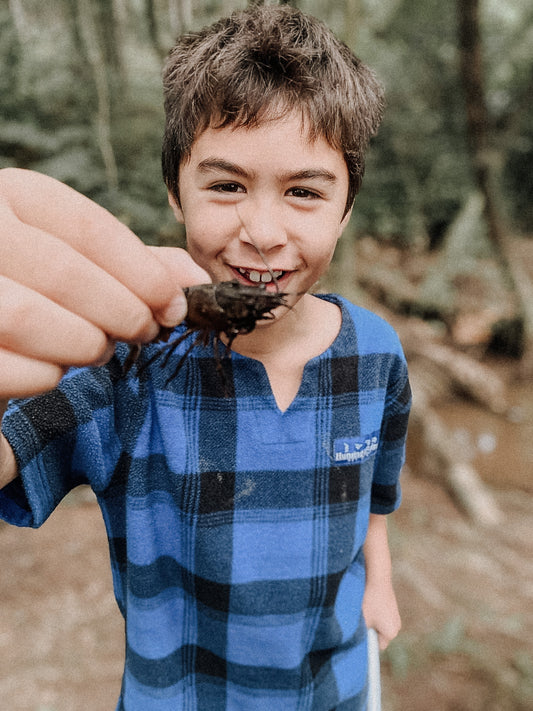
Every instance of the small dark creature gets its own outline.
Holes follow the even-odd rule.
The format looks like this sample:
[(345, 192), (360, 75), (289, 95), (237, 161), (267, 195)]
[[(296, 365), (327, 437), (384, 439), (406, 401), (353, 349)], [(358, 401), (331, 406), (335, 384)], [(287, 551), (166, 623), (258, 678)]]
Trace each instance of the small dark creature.
[[(222, 369), (219, 355), (219, 346), (224, 345), (226, 354), (230, 352), (233, 341), (239, 334), (247, 334), (254, 330), (258, 320), (274, 319), (272, 311), (279, 306), (289, 307), (286, 301), (287, 294), (279, 292), (269, 292), (263, 284), (256, 286), (244, 285), (235, 280), (211, 284), (205, 284), (184, 288), (188, 306), (188, 312), (185, 320), (186, 330), (179, 338), (163, 345), (155, 355), (137, 367), (138, 375), (165, 352), (161, 367), (166, 365), (177, 346), (193, 333), (198, 334), (167, 380), (167, 384), (177, 375), (186, 357), (193, 348), (199, 345), (207, 345), (212, 337), (218, 370), (222, 374)], [(130, 347), (130, 351), (124, 367), (126, 373), (137, 361), (142, 347), (135, 345)], [(164, 328), (159, 334), (158, 341), (167, 341), (172, 330)], [(222, 333), (226, 338), (225, 343), (221, 338)]]

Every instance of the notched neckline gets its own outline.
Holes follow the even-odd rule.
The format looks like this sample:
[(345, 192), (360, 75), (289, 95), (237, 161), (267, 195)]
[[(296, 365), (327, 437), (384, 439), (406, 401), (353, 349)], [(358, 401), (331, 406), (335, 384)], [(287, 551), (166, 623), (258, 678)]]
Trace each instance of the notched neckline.
[(236, 351), (232, 352), (232, 358), (240, 359), (244, 363), (250, 364), (260, 375), (264, 392), (257, 396), (266, 398), (272, 409), (274, 409), (282, 416), (288, 413), (289, 411), (298, 407), (298, 403), (302, 398), (306, 397), (305, 393), (306, 381), (310, 376), (310, 372), (319, 366), (322, 360), (328, 356), (338, 345), (346, 325), (346, 310), (341, 298), (335, 294), (315, 294), (315, 298), (320, 298), (333, 304), (338, 307), (341, 313), (341, 320), (339, 329), (333, 341), (322, 351), (309, 359), (304, 365), (299, 386), (294, 396), (285, 409), (281, 407), (274, 392), (267, 368), (261, 360), (239, 353)]

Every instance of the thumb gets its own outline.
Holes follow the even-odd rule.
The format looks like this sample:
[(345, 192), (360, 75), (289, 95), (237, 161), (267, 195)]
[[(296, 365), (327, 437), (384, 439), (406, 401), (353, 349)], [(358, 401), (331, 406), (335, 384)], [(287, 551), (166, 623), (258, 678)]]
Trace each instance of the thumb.
[(167, 267), (176, 286), (176, 292), (170, 301), (153, 315), (162, 326), (171, 327), (179, 323), (185, 318), (187, 311), (187, 305), (183, 289), (185, 287), (212, 282), (209, 274), (197, 264), (184, 249), (171, 247), (152, 247), (151, 250), (160, 261)]

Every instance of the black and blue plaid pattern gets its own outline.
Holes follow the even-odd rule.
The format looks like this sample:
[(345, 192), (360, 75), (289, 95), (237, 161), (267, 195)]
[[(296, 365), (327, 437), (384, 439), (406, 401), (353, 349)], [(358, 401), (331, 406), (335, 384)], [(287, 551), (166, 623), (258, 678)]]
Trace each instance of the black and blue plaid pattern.
[(262, 363), (235, 354), (223, 360), (224, 378), (220, 377), (209, 348), (194, 348), (176, 379), (164, 385), (174, 359), (162, 370), (157, 361), (138, 379), (120, 374), (125, 349), (105, 368), (71, 371), (54, 392), (31, 400), (14, 402), (4, 419), (4, 431), (16, 452), (22, 476), (0, 493), (0, 515), (18, 525), (39, 526), (71, 487), (87, 481), (97, 494), (108, 532), (116, 597), (125, 619), (127, 650), (122, 694), (118, 708), (128, 711), (242, 711), (364, 709), (366, 704), (366, 633), (361, 614), (364, 579), (363, 547), (370, 511), (387, 514), (400, 505), (399, 474), (402, 465), (410, 394), (404, 358), (394, 331), (374, 315), (333, 296), (327, 297), (343, 307), (343, 329), (330, 349), (307, 364), (298, 395), (286, 412), (278, 410)]

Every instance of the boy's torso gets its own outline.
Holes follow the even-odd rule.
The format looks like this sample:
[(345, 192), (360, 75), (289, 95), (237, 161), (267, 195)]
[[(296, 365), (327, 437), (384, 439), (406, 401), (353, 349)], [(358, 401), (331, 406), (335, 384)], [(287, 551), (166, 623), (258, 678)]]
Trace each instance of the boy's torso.
[[(126, 618), (128, 638), (125, 690), (134, 709), (136, 700), (169, 693), (180, 708), (197, 708), (184, 702), (195, 678), (206, 689), (231, 689), (243, 708), (254, 708), (250, 699), (273, 694), (284, 709), (298, 708), (302, 698), (328, 696), (318, 708), (332, 708), (339, 701), (337, 667), (343, 659), (353, 670), (365, 665), (360, 613), (365, 568), (359, 555), (366, 529), (391, 355), (386, 349), (371, 356), (357, 350), (358, 335), (345, 311), (344, 327), (330, 350), (307, 362), (298, 393), (284, 413), (277, 405), (263, 364), (237, 354), (223, 361), (225, 376), (222, 380), (210, 351), (188, 358), (178, 378), (165, 388), (166, 372), (156, 362), (139, 378), (116, 379), (117, 392), (107, 406), (95, 410), (91, 422), (79, 422), (77, 440), (64, 443), (75, 469), (88, 471), (101, 504), (108, 531), (117, 598)], [(349, 672), (341, 698), (358, 695), (365, 680)], [(94, 447), (101, 436), (102, 453), (96, 457)]]

